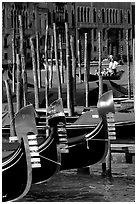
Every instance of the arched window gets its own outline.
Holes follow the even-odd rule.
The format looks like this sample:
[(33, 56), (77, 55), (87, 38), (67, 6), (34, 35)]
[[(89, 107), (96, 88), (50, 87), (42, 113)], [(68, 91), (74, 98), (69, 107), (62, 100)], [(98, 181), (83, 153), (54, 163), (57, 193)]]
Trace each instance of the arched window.
[(124, 11), (120, 10), (120, 23), (123, 23), (123, 12)]
[(116, 23), (118, 23), (118, 13), (117, 9), (115, 15)]
[(86, 19), (86, 7), (84, 7), (84, 22), (88, 21)]
[(109, 20), (110, 18), (110, 23), (112, 23), (112, 9), (110, 9), (110, 15)]
[(28, 26), (28, 14), (26, 10), (25, 15), (25, 27), (27, 30)]
[(109, 23), (109, 9), (107, 9), (107, 23)]
[(80, 8), (78, 6), (77, 10), (77, 14), (78, 22), (80, 22)]
[(115, 10), (113, 8), (113, 23), (115, 23)]
[(87, 22), (90, 22), (90, 10), (91, 9), (87, 8)]
[(93, 21), (95, 24), (96, 20), (96, 8), (94, 8), (93, 11)]
[(83, 18), (83, 7), (81, 7), (81, 21), (82, 23), (84, 19)]
[(128, 10), (128, 24), (130, 24), (130, 12)]
[(105, 23), (105, 11), (106, 10), (102, 9), (102, 23)]

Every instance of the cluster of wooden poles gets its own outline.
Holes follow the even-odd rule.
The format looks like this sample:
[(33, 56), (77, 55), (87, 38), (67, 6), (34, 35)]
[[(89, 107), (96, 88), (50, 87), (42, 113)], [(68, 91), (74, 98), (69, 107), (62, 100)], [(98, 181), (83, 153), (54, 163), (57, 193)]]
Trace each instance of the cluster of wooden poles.
[[(27, 79), (26, 64), (24, 50), (25, 50), (24, 45), (24, 35), (21, 15), (19, 15), (19, 28), (20, 44), (18, 54), (15, 48), (15, 31), (13, 28), (12, 47), (13, 64), (12, 71), (12, 92), (15, 93), (16, 91), (16, 111), (19, 111), (20, 108), (27, 105)], [(57, 24), (53, 23), (53, 34), (51, 42), (50, 67), (50, 79), (49, 76), (48, 49), (48, 29), (49, 31), (48, 25), (46, 26), (45, 37), (45, 57), (44, 61), (45, 73), (45, 92), (46, 110), (48, 107), (48, 89), (52, 87), (53, 73), (53, 49), (54, 49), (56, 66), (57, 75), (58, 83), (58, 98), (62, 98), (62, 88), (61, 84), (64, 83), (64, 76), (62, 48), (61, 36), (60, 34), (57, 40), (57, 32), (56, 25)], [(76, 56), (76, 52), (77, 49), (79, 78), (79, 82), (81, 82), (81, 65), (80, 52), (79, 39), (77, 43), (77, 48), (75, 51), (75, 44), (73, 35), (69, 35), (68, 23), (66, 21), (65, 25), (66, 47), (66, 56), (67, 86), (67, 103), (68, 115), (72, 116), (74, 112), (74, 107), (76, 104)], [(40, 62), (39, 39), (39, 34), (36, 28), (35, 36), (36, 42), (36, 51), (35, 53), (34, 40), (33, 36), (30, 37), (30, 44), (32, 57), (33, 73), (34, 86), (35, 102), (35, 108), (38, 109), (39, 107), (39, 88), (41, 88), (41, 75)], [(90, 69), (90, 61), (89, 56), (87, 52), (87, 47), (88, 37), (86, 32), (85, 34), (84, 67), (84, 73), (85, 91), (86, 95), (85, 100), (85, 106), (88, 107), (89, 97), (89, 86), (88, 77)], [(98, 67), (99, 73), (99, 97), (103, 94), (103, 82), (101, 72), (101, 30), (98, 33), (98, 45), (99, 63)], [(128, 49), (129, 51), (128, 36), (128, 31), (126, 36), (127, 48), (127, 53), (128, 77), (128, 87), (129, 99), (131, 94), (130, 91), (130, 69), (129, 56)], [(10, 116), (12, 121), (14, 117), (14, 112), (11, 104), (12, 102), (12, 98), (9, 93), (9, 87), (7, 92)], [(59, 41), (60, 59), (58, 57), (58, 45), (57, 41)], [(7, 78), (5, 81), (7, 88)], [(17, 82), (15, 84), (15, 77)], [(59, 60), (61, 61), (59, 65)], [(15, 76), (16, 72), (16, 78)], [(54, 48), (53, 47), (54, 43)]]

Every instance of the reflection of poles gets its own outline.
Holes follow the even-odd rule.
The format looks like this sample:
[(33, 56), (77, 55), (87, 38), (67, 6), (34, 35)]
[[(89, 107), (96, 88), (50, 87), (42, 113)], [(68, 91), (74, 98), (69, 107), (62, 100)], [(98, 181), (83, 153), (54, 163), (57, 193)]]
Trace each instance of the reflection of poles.
[(67, 77), (67, 101), (68, 115), (71, 116), (73, 115), (74, 111), (73, 101), (72, 86), (72, 75), (70, 63), (70, 53), (69, 40), (68, 27), (68, 23), (65, 23), (65, 27), (66, 39), (66, 61)]
[(87, 108), (89, 104), (88, 103), (89, 90), (88, 75), (87, 60), (87, 33), (85, 33), (85, 45), (84, 60), (84, 70), (85, 74), (84, 72), (85, 76), (84, 79), (86, 91), (86, 106)]
[(37, 72), (36, 68), (35, 53), (33, 41), (33, 39), (34, 38), (30, 37), (30, 41), (31, 49), (32, 57), (33, 71), (34, 86), (35, 101), (35, 109), (38, 109), (39, 107), (39, 98), (38, 83)]
[(98, 69), (99, 75), (99, 98), (100, 98), (103, 92), (103, 81), (101, 71), (101, 33), (99, 30), (98, 35), (98, 43), (99, 57), (99, 65)]
[(27, 102), (26, 101), (27, 88), (27, 84), (26, 79), (27, 79), (26, 74), (27, 74), (25, 68), (25, 59), (24, 52), (24, 48), (23, 41), (24, 43), (23, 34), (23, 30), (22, 21), (22, 17), (23, 16), (19, 15), (19, 25), (20, 39), (20, 47), (21, 61), (22, 72), (23, 86), (23, 104), (25, 107)]
[(131, 86), (130, 79), (130, 66), (129, 53), (129, 47), (128, 34), (128, 28), (126, 31), (126, 41), (127, 55), (127, 63), (128, 77), (128, 97), (130, 100), (131, 96), (131, 89), (130, 84)]
[(81, 66), (80, 53), (80, 40), (78, 40), (77, 43), (78, 57), (78, 63), (79, 77), (79, 81), (81, 84)]
[(72, 57), (72, 69), (73, 83), (73, 93), (74, 105), (76, 105), (76, 60), (74, 46), (74, 36), (71, 35), (70, 38), (71, 51)]
[(57, 72), (58, 84), (58, 98), (62, 98), (62, 90), (61, 85), (60, 72), (58, 60), (57, 49), (57, 42), (56, 31), (56, 27), (55, 23), (53, 23), (54, 37), (54, 49), (55, 53), (56, 67)]

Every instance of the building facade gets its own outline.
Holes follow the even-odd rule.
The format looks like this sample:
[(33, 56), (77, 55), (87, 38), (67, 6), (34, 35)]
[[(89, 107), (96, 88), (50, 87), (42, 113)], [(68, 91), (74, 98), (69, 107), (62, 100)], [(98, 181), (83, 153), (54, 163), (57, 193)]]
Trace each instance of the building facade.
[(128, 32), (129, 48), (131, 56), (132, 54), (132, 43), (134, 36), (135, 14), (134, 10), (135, 6), (133, 3), (129, 2), (42, 2), (38, 3), (32, 2), (2, 2), (2, 45), (3, 49), (2, 56), (3, 63), (6, 64), (10, 59), (12, 62), (12, 43), (13, 29), (15, 32), (15, 47), (17, 51), (19, 47), (19, 27), (18, 16), (21, 15), (23, 21), (24, 39), (25, 55), (26, 59), (30, 59), (31, 55), (29, 40), (29, 36), (35, 36), (36, 30), (39, 34), (39, 49), (41, 54), (44, 53), (45, 41), (45, 32), (47, 24), (49, 28), (48, 35), (48, 49), (50, 52), (50, 46), (53, 34), (53, 22), (55, 22), (57, 27), (57, 36), (61, 34), (62, 45), (63, 49), (63, 56), (65, 59), (65, 22), (68, 22), (69, 28), (69, 33), (75, 37), (75, 45), (77, 51), (77, 43), (80, 39), (80, 46), (81, 56), (82, 62), (84, 57), (84, 33), (87, 33), (88, 37), (88, 51), (90, 54), (90, 60), (98, 60), (98, 32), (101, 31), (101, 45), (102, 59), (106, 58), (109, 54), (113, 54), (115, 56), (126, 56), (126, 45), (125, 40), (126, 32)]

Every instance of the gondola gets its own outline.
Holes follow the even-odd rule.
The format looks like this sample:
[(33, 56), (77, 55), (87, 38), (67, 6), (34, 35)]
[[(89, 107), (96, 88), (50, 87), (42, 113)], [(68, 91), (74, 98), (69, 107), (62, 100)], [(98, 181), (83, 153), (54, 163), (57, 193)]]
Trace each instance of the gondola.
[[(75, 125), (65, 126), (65, 115), (62, 114), (58, 120), (56, 118), (52, 118), (52, 121), (50, 125), (57, 126), (57, 133), (56, 133), (60, 143), (61, 143), (61, 139), (65, 140), (64, 144), (66, 144), (66, 152), (61, 152), (61, 166), (60, 170), (79, 168), (84, 167), (95, 164), (104, 160), (108, 150), (108, 140), (107, 123), (106, 114), (109, 112), (114, 112), (114, 107), (112, 91), (109, 91), (102, 96), (98, 102), (98, 106), (97, 104), (99, 115), (101, 119), (98, 125), (91, 130), (90, 126), (86, 126), (78, 125), (80, 126)], [(68, 137), (64, 138), (64, 136), (66, 133)]]
[(108, 149), (108, 136), (107, 123), (107, 119), (106, 114), (110, 112), (114, 112), (114, 107), (112, 91), (110, 91), (106, 93), (102, 95), (102, 96), (99, 100), (97, 106), (99, 117), (102, 119), (92, 131), (87, 127), (83, 128), (83, 126), (76, 127), (74, 126), (67, 129), (68, 139), (68, 145), (69, 153), (67, 154), (61, 154), (61, 170), (77, 168), (85, 167), (88, 166), (93, 165), (99, 162), (103, 161), (106, 156)]
[[(17, 129), (17, 137), (15, 136), (11, 138), (17, 141), (13, 143), (3, 139), (2, 146), (2, 196), (2, 200), (3, 202), (10, 201), (15, 201), (20, 199), (25, 196), (28, 192), (31, 186), (32, 180), (32, 168), (34, 168), (39, 167), (40, 163), (38, 161), (39, 158), (32, 157), (30, 150), (29, 138), (30, 138), (29, 132), (33, 130), (32, 129), (31, 123), (28, 123), (26, 129), (26, 134), (23, 133), (25, 132), (19, 131)], [(25, 117), (25, 115), (22, 115), (22, 111), (20, 111), (16, 114), (15, 119), (15, 121), (17, 121), (19, 117)], [(35, 137), (35, 139), (33, 139), (34, 144), (35, 143), (37, 142)]]
[[(18, 114), (15, 118), (15, 126), (17, 135), (21, 133), (21, 134), (26, 135), (26, 132), (28, 132), (28, 126), (31, 127), (29, 132), (32, 136), (37, 138), (38, 143), (36, 147), (32, 147), (32, 151), (34, 148), (34, 152), (31, 153), (35, 155), (35, 150), (38, 150), (38, 154), (40, 161), (40, 168), (33, 168), (32, 171), (32, 184), (36, 184), (41, 183), (47, 181), (56, 173), (60, 170), (61, 163), (60, 158), (60, 146), (58, 145), (58, 141), (57, 134), (55, 134), (55, 131), (56, 127), (51, 125), (50, 128), (48, 125), (48, 130), (49, 134), (47, 137), (46, 133), (47, 135), (46, 129), (45, 132), (41, 135), (39, 135), (37, 129), (35, 119), (35, 111), (33, 107), (33, 105), (28, 105), (20, 110), (20, 114)], [(6, 134), (6, 138), (3, 134), (3, 139), (7, 140), (9, 136), (9, 133), (8, 136)], [(49, 121), (50, 122), (54, 116), (52, 116), (54, 115), (50, 116)], [(12, 147), (15, 148), (15, 143), (13, 143)], [(58, 116), (56, 116), (56, 120), (58, 121)]]
[[(102, 76), (104, 80), (120, 80), (124, 72), (124, 70), (120, 70), (119, 72), (118, 70), (116, 74), (108, 75), (106, 75)], [(94, 81), (98, 80), (98, 75), (93, 74), (89, 74), (89, 76), (88, 80), (90, 81)], [(84, 74), (81, 74), (81, 80), (84, 81)]]

